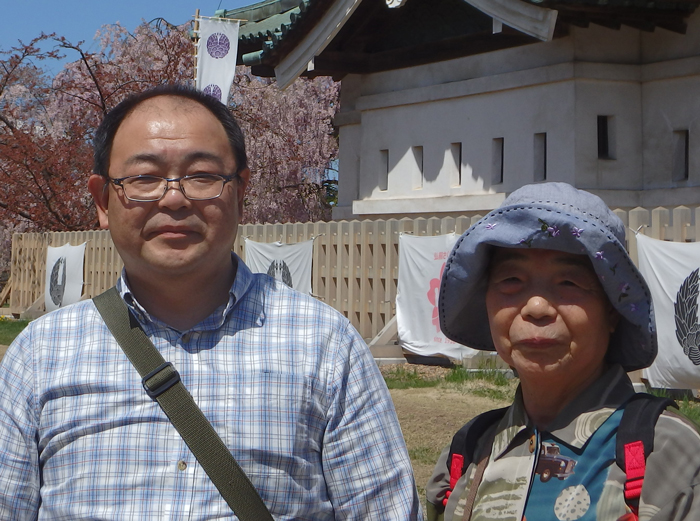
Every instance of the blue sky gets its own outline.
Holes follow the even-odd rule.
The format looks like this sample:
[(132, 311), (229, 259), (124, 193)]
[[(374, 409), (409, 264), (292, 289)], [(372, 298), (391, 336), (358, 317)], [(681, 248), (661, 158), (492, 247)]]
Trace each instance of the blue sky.
[(201, 15), (212, 16), (217, 9), (232, 9), (253, 4), (258, 0), (95, 0), (0, 0), (0, 10), (3, 22), (0, 31), (0, 50), (9, 50), (11, 46), (16, 46), (18, 38), (26, 43), (43, 32), (48, 33), (54, 32), (65, 37), (74, 43), (80, 40), (85, 40), (85, 49), (89, 50), (96, 32), (103, 25), (119, 22), (131, 31), (143, 20), (149, 21), (161, 17), (176, 26), (191, 20), (198, 8)]

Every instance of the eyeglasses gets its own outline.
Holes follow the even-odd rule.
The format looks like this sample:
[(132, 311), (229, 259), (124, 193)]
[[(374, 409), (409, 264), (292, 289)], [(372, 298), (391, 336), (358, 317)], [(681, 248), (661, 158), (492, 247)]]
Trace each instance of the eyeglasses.
[(164, 197), (167, 192), (171, 182), (178, 182), (181, 193), (189, 200), (198, 201), (218, 198), (223, 192), (224, 185), (238, 178), (237, 173), (229, 175), (223, 175), (204, 173), (199, 173), (178, 178), (166, 178), (150, 175), (139, 175), (120, 178), (108, 178), (109, 182), (122, 188), (127, 199), (136, 202), (151, 202), (158, 201)]

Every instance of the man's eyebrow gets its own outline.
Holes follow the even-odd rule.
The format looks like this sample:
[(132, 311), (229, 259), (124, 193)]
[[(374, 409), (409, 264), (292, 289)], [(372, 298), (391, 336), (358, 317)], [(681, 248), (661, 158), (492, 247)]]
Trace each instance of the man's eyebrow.
[[(140, 153), (129, 157), (124, 163), (124, 166), (131, 166), (145, 163), (149, 164), (160, 165), (167, 163), (165, 157), (161, 155), (152, 153)], [(200, 160), (205, 160), (214, 162), (223, 168), (224, 164), (224, 161), (219, 155), (204, 151), (197, 151), (189, 153), (185, 157), (185, 162), (190, 163)]]

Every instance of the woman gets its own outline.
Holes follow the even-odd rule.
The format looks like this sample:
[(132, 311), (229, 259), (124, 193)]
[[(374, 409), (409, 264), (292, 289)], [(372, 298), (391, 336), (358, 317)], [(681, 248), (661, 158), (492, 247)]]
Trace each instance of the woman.
[(700, 519), (700, 499), (693, 494), (700, 479), (700, 437), (688, 421), (666, 411), (659, 417), (653, 432), (654, 450), (647, 458), (639, 503), (624, 497), (625, 473), (616, 463), (616, 436), (624, 410), (635, 392), (626, 372), (650, 366), (658, 352), (650, 291), (624, 248), (624, 224), (598, 197), (559, 182), (526, 186), (514, 192), (503, 204), (462, 235), (448, 259), (441, 284), (439, 310), (442, 330), (448, 338), (477, 349), (494, 350), (517, 372), (521, 382), (512, 406), (482, 433), (475, 445), (475, 458), (464, 474), (450, 477), (448, 450), (443, 452), (427, 488), (429, 519), (514, 520), (614, 520), (622, 519), (663, 520)]

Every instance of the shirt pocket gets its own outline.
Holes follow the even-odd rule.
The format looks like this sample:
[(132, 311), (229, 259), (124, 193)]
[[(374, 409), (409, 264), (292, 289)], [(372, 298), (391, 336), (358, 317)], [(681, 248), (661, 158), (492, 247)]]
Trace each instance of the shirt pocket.
[(322, 440), (325, 425), (323, 412), (314, 402), (309, 378), (294, 374), (267, 372), (252, 374), (233, 374), (227, 386), (225, 404), (225, 425), (221, 431), (225, 442), (241, 465), (254, 475), (259, 474), (269, 478), (270, 474), (291, 475), (308, 473), (311, 467), (320, 467)]

